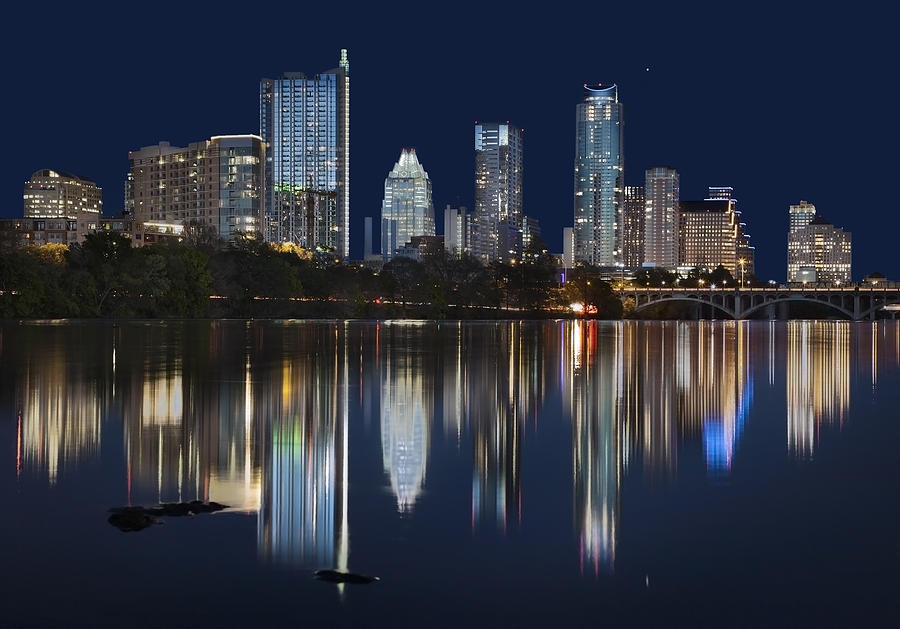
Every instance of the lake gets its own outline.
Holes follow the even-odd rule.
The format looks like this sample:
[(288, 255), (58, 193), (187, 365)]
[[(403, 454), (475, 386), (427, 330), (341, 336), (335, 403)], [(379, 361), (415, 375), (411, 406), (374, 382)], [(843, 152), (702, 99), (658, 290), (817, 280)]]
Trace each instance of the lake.
[[(440, 627), (886, 625), (900, 620), (900, 456), (900, 326), (895, 322), (641, 322), (75, 321), (0, 324), (0, 486), (8, 512), (0, 521), (0, 627), (347, 626)], [(228, 509), (185, 517), (165, 516), (141, 531), (123, 532), (108, 522), (109, 508), (195, 500), (222, 502)], [(338, 585), (313, 579), (312, 572), (327, 567), (380, 576), (379, 583)]]

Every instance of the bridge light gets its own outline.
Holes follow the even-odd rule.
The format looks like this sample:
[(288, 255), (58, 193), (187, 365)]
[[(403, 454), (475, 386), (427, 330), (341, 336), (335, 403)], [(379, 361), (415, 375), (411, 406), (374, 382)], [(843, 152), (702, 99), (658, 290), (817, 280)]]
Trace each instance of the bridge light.
[(570, 303), (570, 308), (573, 312), (578, 313), (582, 313), (584, 310), (584, 305), (581, 303)]

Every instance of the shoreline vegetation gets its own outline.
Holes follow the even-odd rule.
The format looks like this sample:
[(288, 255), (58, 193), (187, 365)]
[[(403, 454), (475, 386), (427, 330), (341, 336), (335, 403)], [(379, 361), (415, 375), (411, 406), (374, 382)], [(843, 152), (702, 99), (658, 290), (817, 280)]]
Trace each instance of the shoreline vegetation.
[(377, 272), (363, 266), (342, 264), (329, 252), (309, 252), (293, 245), (272, 245), (247, 236), (225, 244), (217, 240), (175, 242), (134, 248), (130, 239), (117, 233), (100, 232), (87, 235), (81, 244), (0, 248), (0, 319), (113, 318), (283, 318), (448, 319), (560, 318), (573, 315), (568, 305), (574, 302), (595, 304), (597, 318), (620, 319), (623, 305), (606, 282), (592, 281), (595, 274), (586, 268), (564, 284), (559, 283), (554, 260), (539, 243), (526, 252), (527, 262), (516, 265), (494, 264), (485, 266), (470, 256), (457, 258), (441, 250), (423, 262), (397, 257)]
[[(228, 244), (211, 238), (136, 247), (122, 234), (101, 232), (87, 234), (83, 243), (68, 246), (58, 244), (18, 247), (0, 246), (0, 319), (394, 319), (475, 320), (584, 318), (597, 319), (701, 319), (696, 306), (670, 303), (634, 316), (596, 269), (584, 266), (569, 270), (563, 283), (554, 259), (537, 238), (518, 264), (493, 263), (486, 266), (469, 255), (458, 258), (442, 250), (420, 262), (409, 258), (394, 258), (377, 272), (361, 265), (342, 264), (329, 252), (309, 252), (293, 245), (271, 245), (251, 237), (240, 237)], [(640, 271), (634, 281), (643, 286), (671, 285), (676, 276), (663, 270)], [(684, 286), (692, 282), (734, 281), (729, 272), (720, 267), (710, 273), (693, 273), (681, 281)], [(834, 312), (814, 308), (792, 314), (792, 318), (830, 318)]]

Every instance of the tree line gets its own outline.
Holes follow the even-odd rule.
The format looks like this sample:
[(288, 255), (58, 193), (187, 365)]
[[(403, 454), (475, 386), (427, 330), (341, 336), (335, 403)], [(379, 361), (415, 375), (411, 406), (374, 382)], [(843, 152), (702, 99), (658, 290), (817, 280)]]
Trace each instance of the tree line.
[(484, 265), (471, 256), (456, 257), (442, 250), (421, 261), (401, 257), (391, 260), (378, 272), (362, 266), (342, 264), (329, 253), (312, 253), (291, 245), (273, 245), (252, 237), (240, 237), (231, 242), (174, 242), (134, 248), (129, 238), (113, 232), (89, 233), (81, 244), (0, 248), (0, 318), (132, 317), (137, 318), (268, 317), (400, 318), (507, 318), (572, 316), (571, 303), (585, 304), (592, 317), (620, 318), (623, 305), (595, 268), (583, 267), (572, 270), (563, 282), (553, 258), (538, 239), (525, 252), (522, 263)]

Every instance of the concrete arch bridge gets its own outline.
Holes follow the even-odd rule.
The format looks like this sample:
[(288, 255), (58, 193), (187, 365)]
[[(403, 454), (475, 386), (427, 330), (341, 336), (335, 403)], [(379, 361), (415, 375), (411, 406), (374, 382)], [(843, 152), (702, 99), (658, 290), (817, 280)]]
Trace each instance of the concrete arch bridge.
[(623, 302), (629, 299), (634, 299), (634, 311), (638, 312), (666, 302), (691, 302), (706, 305), (734, 319), (744, 319), (759, 311), (768, 309), (771, 317), (778, 318), (779, 305), (800, 302), (813, 303), (826, 306), (852, 320), (874, 319), (876, 312), (890, 306), (896, 308), (888, 308), (894, 316), (900, 308), (900, 288), (849, 286), (845, 287), (735, 288), (673, 288), (628, 287), (616, 292)]

